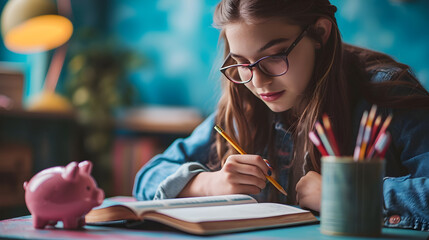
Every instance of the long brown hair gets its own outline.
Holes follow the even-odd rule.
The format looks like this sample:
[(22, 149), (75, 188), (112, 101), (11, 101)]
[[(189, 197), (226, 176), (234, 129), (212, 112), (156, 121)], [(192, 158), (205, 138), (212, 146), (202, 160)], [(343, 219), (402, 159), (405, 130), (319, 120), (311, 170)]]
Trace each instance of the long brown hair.
[[(293, 187), (304, 173), (297, 170), (302, 168), (304, 163), (311, 164), (311, 169), (320, 172), (320, 155), (307, 136), (322, 113), (327, 113), (334, 127), (334, 131), (343, 154), (349, 154), (352, 147), (351, 130), (351, 109), (355, 100), (361, 95), (372, 102), (384, 106), (405, 105), (404, 98), (394, 100), (390, 98), (386, 86), (393, 86), (392, 83), (371, 84), (366, 72), (378, 64), (394, 64), (402, 69), (400, 75), (409, 74), (408, 66), (396, 63), (388, 56), (343, 44), (335, 17), (336, 7), (330, 4), (329, 0), (223, 0), (217, 5), (214, 16), (214, 25), (221, 29), (220, 38), (224, 43), (224, 57), (229, 53), (229, 45), (223, 28), (228, 24), (241, 21), (248, 23), (256, 23), (260, 20), (280, 19), (289, 24), (294, 24), (303, 28), (309, 26), (307, 36), (320, 43), (322, 47), (316, 51), (316, 59), (312, 77), (303, 95), (303, 102), (305, 106), (302, 112), (287, 111), (280, 114), (284, 121), (288, 123), (293, 134), (294, 144), (293, 156), (292, 181)], [(216, 123), (220, 124), (231, 136), (237, 140), (244, 150), (250, 153), (262, 153), (272, 139), (274, 113), (259, 99), (243, 85), (237, 85), (223, 78), (224, 92), (219, 102)], [(237, 152), (220, 137), (216, 136), (215, 146), (217, 154), (217, 166), (222, 166), (229, 155)], [(321, 17), (328, 19), (332, 24), (332, 29), (326, 43), (322, 45), (321, 30), (313, 24)], [(422, 90), (428, 103), (427, 91), (416, 80), (412, 87)], [(356, 84), (361, 90), (368, 84), (370, 91), (355, 91)], [(406, 101), (415, 101), (414, 97)], [(271, 165), (276, 165), (275, 161), (271, 161)], [(356, 94), (351, 94), (351, 87)]]

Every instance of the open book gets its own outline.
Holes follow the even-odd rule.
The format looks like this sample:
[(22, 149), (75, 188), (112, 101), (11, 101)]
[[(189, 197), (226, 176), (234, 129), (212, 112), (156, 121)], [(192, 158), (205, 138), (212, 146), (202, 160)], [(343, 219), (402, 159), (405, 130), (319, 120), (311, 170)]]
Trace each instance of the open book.
[(283, 204), (271, 203), (258, 203), (255, 199), (247, 195), (236, 194), (230, 195), (204, 197), (184, 198), (148, 201), (124, 202), (118, 202), (106, 199), (102, 205), (90, 211), (85, 217), (87, 224), (123, 220), (138, 220), (136, 221), (148, 220), (155, 221), (189, 233), (204, 235), (257, 229), (309, 223), (318, 221), (311, 212)]

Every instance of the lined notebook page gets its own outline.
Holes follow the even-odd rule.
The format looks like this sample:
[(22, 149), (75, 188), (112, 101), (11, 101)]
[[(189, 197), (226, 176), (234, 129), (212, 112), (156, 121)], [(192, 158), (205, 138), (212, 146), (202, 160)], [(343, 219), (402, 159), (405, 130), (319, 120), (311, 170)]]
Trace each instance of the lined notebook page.
[(273, 203), (249, 203), (251, 204), (221, 206), (199, 207), (188, 208), (166, 209), (156, 210), (158, 212), (168, 216), (190, 222), (197, 222), (216, 221), (225, 220), (248, 219), (261, 218), (307, 212), (308, 211), (285, 205)]

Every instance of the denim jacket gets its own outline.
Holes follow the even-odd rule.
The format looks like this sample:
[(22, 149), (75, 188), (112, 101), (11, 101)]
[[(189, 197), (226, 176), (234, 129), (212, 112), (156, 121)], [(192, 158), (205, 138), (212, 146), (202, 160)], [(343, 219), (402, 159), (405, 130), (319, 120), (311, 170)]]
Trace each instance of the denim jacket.
[[(378, 111), (392, 112), (394, 117), (388, 129), (392, 137), (392, 141), (386, 155), (386, 169), (383, 187), (384, 203), (383, 209), (384, 225), (390, 227), (396, 227), (409, 228), (428, 231), (429, 227), (429, 112), (420, 110), (403, 110), (382, 109)], [(215, 114), (211, 114), (202, 124), (197, 127), (189, 137), (174, 141), (165, 152), (156, 156), (141, 169), (136, 176), (133, 194), (139, 200), (145, 200), (175, 198), (192, 178), (200, 172), (208, 171), (208, 157), (215, 133), (214, 126)], [(291, 159), (293, 144), (291, 133), (287, 131), (281, 122), (276, 122), (275, 127), (275, 140), (277, 151), (278, 182), (286, 189), (291, 189), (288, 185), (288, 177), (291, 164)], [(371, 105), (362, 99), (355, 107), (353, 121), (353, 134), (357, 135), (360, 119), (364, 110), (369, 110)], [(398, 69), (392, 68), (379, 69), (372, 74), (372, 81), (382, 81), (389, 80)], [(271, 186), (269, 183), (259, 194), (253, 196), (260, 202), (267, 201)], [(282, 202), (287, 202), (286, 196), (279, 194), (278, 199)]]

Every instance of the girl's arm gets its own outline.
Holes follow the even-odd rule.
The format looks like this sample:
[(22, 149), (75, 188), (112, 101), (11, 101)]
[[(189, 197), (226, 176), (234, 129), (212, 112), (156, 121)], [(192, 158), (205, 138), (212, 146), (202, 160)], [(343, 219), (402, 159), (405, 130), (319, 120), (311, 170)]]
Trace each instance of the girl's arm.
[(386, 154), (386, 176), (383, 187), (384, 197), (384, 222), (386, 226), (410, 228), (421, 230), (429, 230), (429, 112), (424, 110), (398, 110), (394, 112), (393, 120), (389, 130), (392, 135), (392, 143)]
[[(385, 155), (386, 163), (386, 172), (383, 187), (384, 203), (383, 208), (384, 222), (385, 226), (411, 228), (422, 230), (429, 230), (429, 112), (425, 110), (395, 109), (395, 110), (379, 108), (379, 113), (383, 112), (386, 117), (389, 112), (393, 111), (393, 121), (388, 129), (392, 136), (392, 141), (388, 150)], [(369, 73), (373, 82), (397, 81), (401, 70), (399, 67), (386, 66)], [(401, 87), (397, 87), (390, 93), (399, 97), (417, 93), (427, 96), (427, 92), (420, 90)], [(357, 132), (359, 119), (364, 109), (368, 109), (372, 106), (366, 102), (357, 106), (354, 118), (356, 121), (354, 125), (355, 135)], [(408, 73), (401, 77), (400, 81), (405, 81), (417, 85), (416, 80)]]
[(255, 155), (230, 155), (223, 167), (218, 171), (210, 171), (206, 166), (210, 152), (210, 148), (214, 139), (214, 114), (194, 130), (191, 136), (185, 139), (178, 139), (162, 154), (156, 156), (146, 165), (139, 171), (136, 177), (133, 191), (133, 195), (139, 200), (143, 200), (162, 199), (180, 197), (203, 196), (240, 193), (245, 194), (258, 194), (266, 185), (266, 179), (265, 177), (268, 173), (268, 168), (261, 156)]
[(178, 139), (163, 153), (156, 156), (152, 159), (137, 173), (134, 184), (133, 195), (139, 200), (149, 200), (163, 198), (172, 198), (176, 197), (188, 182), (191, 179), (198, 173), (208, 171), (206, 167), (214, 132), (213, 127), (215, 114), (213, 114), (196, 128), (190, 136), (184, 139)]
[(223, 167), (219, 171), (207, 172), (201, 172), (188, 182), (188, 183), (179, 194), (178, 197), (190, 197), (235, 194), (259, 194), (266, 185), (266, 175), (270, 175), (268, 167), (261, 156), (248, 154), (242, 155), (233, 154), (228, 157)]

